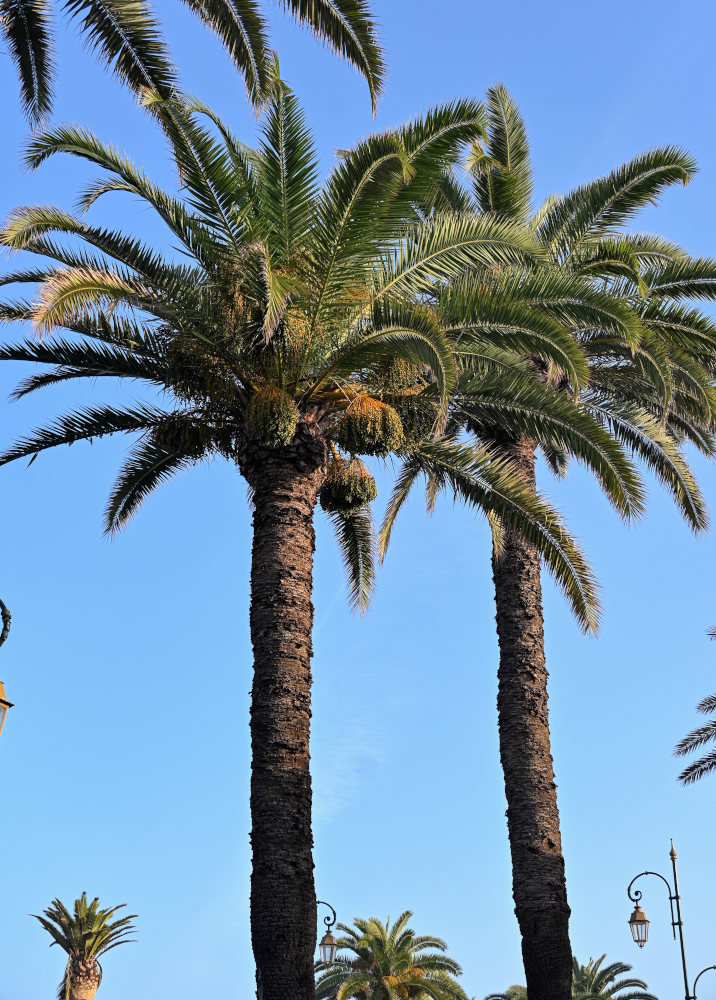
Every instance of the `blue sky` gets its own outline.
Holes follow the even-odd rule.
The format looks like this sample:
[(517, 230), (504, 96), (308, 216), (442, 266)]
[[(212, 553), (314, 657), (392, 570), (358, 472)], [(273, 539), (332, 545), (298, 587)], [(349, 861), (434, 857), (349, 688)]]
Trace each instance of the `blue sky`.
[[(35, 1000), (53, 990), (63, 971), (62, 957), (31, 918), (56, 895), (68, 902), (83, 890), (138, 913), (138, 942), (107, 956), (101, 997), (246, 998), (254, 991), (248, 924), (248, 698), (251, 659), (248, 632), (249, 517), (243, 482), (222, 462), (181, 476), (150, 500), (127, 532), (111, 543), (101, 536), (101, 509), (126, 442), (117, 439), (78, 447), (0, 471), (1, 595), (15, 615), (11, 638), (0, 654), (0, 674), (15, 705), (0, 741), (1, 790), (0, 1000)], [(496, 650), (487, 529), (473, 514), (444, 500), (430, 520), (417, 496), (396, 532), (369, 616), (356, 619), (347, 611), (341, 565), (329, 527), (318, 517), (313, 755), (317, 892), (337, 908), (340, 919), (414, 911), (415, 930), (441, 935), (464, 968), (464, 987), (475, 998), (522, 980), (496, 736)], [(659, 997), (680, 995), (680, 969), (663, 886), (646, 882), (644, 906), (653, 923), (648, 947), (639, 953), (628, 935), (626, 884), (640, 870), (667, 871), (670, 836), (679, 848), (689, 962), (693, 973), (716, 962), (712, 933), (714, 781), (681, 790), (671, 747), (696, 722), (695, 703), (716, 688), (716, 650), (704, 633), (716, 620), (713, 535), (694, 538), (656, 487), (644, 522), (624, 528), (587, 477), (576, 468), (564, 484), (541, 478), (588, 550), (604, 588), (604, 624), (599, 639), (583, 639), (551, 583), (545, 589), (553, 739), (576, 955), (628, 960)], [(457, 0), (422, 0), (376, 2), (390, 67), (386, 93), (374, 123), (363, 81), (277, 14), (273, 25), (283, 73), (304, 100), (326, 170), (336, 149), (452, 96), (481, 96), (494, 81), (503, 81), (521, 104), (531, 134), (539, 198), (590, 179), (654, 144), (683, 144), (697, 157), (702, 171), (687, 189), (674, 189), (641, 223), (701, 254), (716, 254), (716, 142), (712, 126), (716, 68), (711, 55), (716, 16), (708, 0), (608, 0), (596, 5), (517, 0), (508, 8)], [(88, 125), (142, 162), (158, 181), (172, 183), (161, 141), (118, 85), (100, 72), (69, 30), (61, 35), (57, 118)], [(211, 102), (249, 142), (257, 127), (238, 80), (217, 48), (174, 0), (159, 5), (188, 89)], [(20, 204), (49, 201), (68, 208), (91, 170), (71, 160), (51, 162), (30, 176), (18, 167), (24, 135), (9, 58), (0, 59), (4, 104), (0, 183), (0, 215)], [(59, 389), (19, 404), (2, 404), (0, 434), (5, 443), (78, 397)], [(147, 212), (109, 199), (93, 216), (161, 239)], [(699, 460), (695, 466), (714, 510), (715, 469)], [(5, 397), (22, 372), (9, 364), (0, 370), (0, 397)], [(716, 979), (703, 977), (699, 996), (716, 995)]]

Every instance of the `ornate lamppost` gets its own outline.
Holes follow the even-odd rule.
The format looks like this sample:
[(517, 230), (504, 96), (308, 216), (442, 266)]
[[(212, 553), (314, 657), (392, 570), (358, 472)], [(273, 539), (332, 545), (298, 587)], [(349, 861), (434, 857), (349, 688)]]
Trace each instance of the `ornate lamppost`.
[(337, 943), (331, 931), (336, 922), (337, 918), (336, 912), (330, 904), (324, 901), (317, 900), (317, 905), (324, 905), (328, 907), (332, 914), (323, 918), (326, 930), (319, 944), (319, 949), (322, 963), (327, 966), (332, 965), (335, 961), (337, 950)]
[(629, 899), (636, 905), (628, 921), (634, 942), (642, 949), (648, 940), (649, 920), (640, 905), (643, 893), (636, 888), (632, 893), (632, 887), (637, 880), (646, 875), (653, 875), (662, 880), (668, 889), (671, 915), (672, 932), (675, 940), (678, 929), (685, 994), (685, 1000), (697, 1000), (696, 986), (701, 976), (709, 970), (716, 969), (716, 965), (704, 968), (695, 978), (692, 991), (690, 987), (687, 969), (680, 895), (679, 891), (677, 865), (677, 855), (672, 838), (670, 854), (673, 872), (673, 890), (670, 882), (662, 875), (656, 872), (646, 871), (639, 874), (630, 882), (627, 891)]
[[(5, 604), (0, 599), (0, 616), (2, 623), (2, 627), (0, 631), (0, 647), (4, 643), (8, 636), (11, 622), (11, 615)], [(5, 690), (2, 681), (0, 681), (0, 734), (2, 730), (8, 710), (14, 705), (6, 699)]]

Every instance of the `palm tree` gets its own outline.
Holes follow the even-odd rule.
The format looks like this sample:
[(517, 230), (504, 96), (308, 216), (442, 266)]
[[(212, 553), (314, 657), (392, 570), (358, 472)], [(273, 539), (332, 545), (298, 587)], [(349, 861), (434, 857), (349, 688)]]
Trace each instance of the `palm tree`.
[[(618, 979), (631, 969), (631, 966), (618, 961), (602, 968), (606, 955), (602, 955), (598, 960), (589, 959), (588, 965), (581, 965), (575, 957), (573, 961), (572, 982), (572, 1000), (596, 1000), (600, 998), (607, 1000), (658, 1000), (655, 996), (647, 992), (647, 983), (635, 978)], [(528, 1000), (527, 988), (523, 986), (511, 986), (503, 993), (491, 994), (484, 1000)]]
[[(683, 757), (710, 744), (716, 743), (716, 718), (711, 720), (689, 733), (675, 748), (674, 754), (679, 757)], [(716, 767), (716, 749), (711, 749), (703, 756), (691, 762), (681, 773), (678, 780), (684, 785), (688, 785), (710, 774)], [(697, 706), (697, 711), (704, 715), (716, 715), (716, 695), (710, 695), (702, 699)], [(716, 639), (716, 628), (710, 628), (708, 634), (711, 639)]]
[(418, 936), (407, 925), (413, 914), (405, 910), (391, 926), (389, 918), (384, 924), (376, 918), (356, 919), (354, 929), (339, 923), (338, 928), (345, 934), (337, 940), (338, 949), (353, 952), (351, 957), (340, 957), (330, 966), (317, 962), (316, 1000), (424, 1000), (468, 1000), (465, 993), (455, 978), (461, 974), (460, 965), (445, 954), (447, 946), (443, 940), (432, 936)]
[[(86, 43), (128, 88), (139, 95), (148, 89), (170, 98), (178, 89), (178, 77), (162, 35), (161, 27), (148, 0), (62, 0), (59, 10), (79, 22)], [(36, 126), (51, 112), (55, 72), (51, 22), (53, 9), (49, 0), (0, 0), (0, 29), (20, 79), (22, 105), (29, 120)], [(352, 63), (368, 82), (374, 111), (382, 89), (385, 66), (368, 0), (276, 0), (279, 5), (345, 59)], [(245, 81), (250, 100), (257, 105), (265, 98), (270, 81), (271, 52), (265, 15), (258, 0), (184, 0), (205, 26), (216, 34)]]
[[(614, 465), (614, 455), (587, 424), (566, 413), (562, 428), (552, 425), (534, 420), (534, 402), (546, 392), (574, 398), (586, 417), (650, 466), (670, 491), (694, 530), (706, 526), (705, 507), (680, 449), (687, 440), (709, 455), (713, 450), (716, 328), (701, 312), (683, 307), (679, 299), (715, 295), (716, 262), (691, 259), (679, 248), (656, 236), (624, 234), (623, 227), (644, 204), (656, 200), (666, 184), (687, 183), (696, 168), (690, 156), (671, 148), (652, 151), (564, 197), (552, 198), (532, 213), (532, 173), (525, 125), (510, 95), (499, 85), (488, 92), (488, 139), (475, 143), (470, 162), (471, 193), (448, 172), (422, 211), (427, 217), (436, 205), (520, 224), (534, 234), (545, 253), (536, 266), (478, 270), (423, 294), (430, 295), (463, 356), (452, 432), (463, 429), (511, 466), (531, 492), (536, 488), (535, 453), (538, 446), (553, 471), (564, 475), (570, 454), (589, 466), (621, 516), (632, 517), (643, 510), (644, 489), (633, 465)], [(549, 727), (539, 554), (519, 529), (499, 527), (492, 559), (500, 650), (498, 706), (501, 760), (505, 779), (516, 913), (520, 927), (527, 985), (532, 1000), (568, 1000), (571, 977), (569, 915)], [(556, 575), (583, 629), (597, 629), (599, 609), (595, 586), (584, 588), (585, 575)], [(396, 514), (413, 482), (426, 470), (414, 455), (403, 466), (381, 535), (384, 552)], [(526, 351), (514, 331), (536, 326), (535, 311), (551, 337), (548, 350)], [(572, 360), (572, 371), (555, 355), (555, 324), (580, 352), (584, 371)], [(512, 370), (515, 389), (504, 398), (505, 378), (495, 385), (495, 367)], [(492, 354), (474, 350), (471, 339), (492, 334)], [(428, 490), (432, 499), (440, 484), (432, 479)]]
[(117, 919), (112, 919), (126, 904), (100, 910), (98, 897), (88, 903), (85, 892), (74, 902), (73, 913), (69, 912), (59, 899), (54, 899), (49, 907), (43, 911), (44, 916), (33, 915), (53, 938), (51, 946), (57, 944), (67, 953), (68, 959), (64, 977), (58, 988), (58, 1000), (93, 1000), (102, 980), (102, 967), (99, 962), (99, 957), (115, 947), (133, 940), (129, 935), (134, 931), (133, 921), (137, 915), (126, 915)]
[[(411, 294), (415, 285), (481, 262), (490, 267), (522, 260), (534, 250), (530, 236), (508, 222), (450, 215), (409, 226), (412, 204), (483, 128), (483, 107), (470, 100), (441, 106), (402, 128), (368, 138), (343, 157), (320, 189), (312, 140), (296, 97), (277, 80), (257, 148), (248, 150), (208, 108), (175, 100), (163, 118), (183, 185), (183, 198), (164, 193), (126, 158), (81, 129), (60, 125), (32, 139), (27, 163), (36, 166), (60, 151), (97, 163), (106, 172), (80, 196), (86, 209), (107, 191), (131, 192), (157, 212), (183, 250), (180, 264), (124, 233), (97, 226), (52, 206), (17, 209), (0, 232), (0, 243), (50, 260), (6, 276), (3, 282), (39, 283), (33, 300), (0, 302), (0, 321), (30, 321), (38, 331), (67, 332), (0, 348), (0, 359), (50, 365), (18, 386), (17, 397), (65, 380), (114, 378), (149, 387), (152, 401), (122, 406), (105, 404), (72, 412), (28, 435), (0, 456), (2, 464), (54, 447), (115, 433), (139, 434), (111, 493), (106, 513), (106, 531), (118, 532), (157, 486), (206, 457), (221, 456), (233, 463), (250, 486), (253, 514), (250, 623), (254, 657), (251, 802), (253, 859), (251, 921), (259, 1000), (312, 998), (316, 913), (313, 874), (309, 756), (314, 510), (318, 501), (333, 521), (350, 575), (352, 604), (366, 607), (373, 579), (370, 503), (376, 484), (358, 455), (384, 455), (412, 449), (410, 429), (395, 407), (429, 396), (437, 422), (443, 418), (454, 376), (452, 349), (435, 314)], [(540, 498), (531, 496), (485, 449), (477, 452), (433, 442), (413, 447), (461, 493), (506, 524), (518, 524), (543, 554), (579, 562), (559, 517)], [(394, 407), (382, 399), (390, 385)], [(421, 376), (400, 377), (401, 367)]]
[(573, 1000), (596, 1000), (601, 997), (610, 1000), (659, 1000), (655, 996), (647, 991), (647, 984), (642, 980), (628, 977), (621, 979), (619, 977), (630, 971), (633, 967), (620, 961), (601, 968), (606, 956), (605, 954), (596, 960), (590, 959), (586, 966), (573, 959)]

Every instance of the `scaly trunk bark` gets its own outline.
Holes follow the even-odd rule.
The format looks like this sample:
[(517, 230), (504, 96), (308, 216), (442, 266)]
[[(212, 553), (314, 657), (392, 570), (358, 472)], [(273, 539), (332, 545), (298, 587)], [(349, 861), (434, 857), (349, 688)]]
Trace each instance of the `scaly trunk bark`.
[(252, 760), (251, 799), (253, 866), (251, 880), (251, 931), (256, 970), (258, 1000), (315, 1000), (313, 963), (316, 944), (316, 901), (313, 874), (311, 808), (312, 801), (309, 752), (313, 607), (311, 602), (313, 557), (315, 545), (313, 517), (317, 491), (326, 475), (325, 444), (301, 427), (292, 445), (285, 448), (252, 448), (242, 460), (242, 470), (254, 492), (250, 625), (254, 657), (254, 675), (251, 709)]
[(74, 959), (69, 961), (69, 1000), (94, 1000), (101, 981), (101, 975), (97, 961), (93, 959), (83, 960)]
[[(513, 896), (522, 939), (522, 949), (529, 1000), (571, 1000), (571, 953), (567, 896), (548, 718), (547, 671), (545, 665), (540, 559), (536, 548), (516, 532), (508, 529), (504, 534), (504, 548), (500, 557), (492, 556), (500, 653), (498, 700), (500, 752), (506, 789), (508, 829), (513, 869)], [(502, 446), (531, 489), (536, 491), (534, 442), (522, 440)]]

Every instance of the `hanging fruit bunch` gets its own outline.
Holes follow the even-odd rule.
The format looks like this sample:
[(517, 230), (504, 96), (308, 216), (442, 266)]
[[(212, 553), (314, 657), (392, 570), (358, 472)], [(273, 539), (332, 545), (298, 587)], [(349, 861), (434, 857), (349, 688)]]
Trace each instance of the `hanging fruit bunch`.
[(359, 395), (349, 404), (338, 425), (336, 439), (342, 449), (352, 454), (363, 454), (384, 457), (400, 448), (403, 442), (403, 428), (399, 413), (391, 406), (366, 395)]
[(277, 447), (290, 444), (296, 431), (300, 415), (295, 402), (284, 390), (272, 385), (265, 385), (258, 389), (252, 396), (249, 403), (247, 416), (250, 434), (268, 447)]
[(325, 512), (347, 514), (365, 506), (377, 498), (377, 486), (374, 478), (364, 464), (357, 458), (346, 459), (334, 453), (327, 477), (318, 494), (319, 503)]

